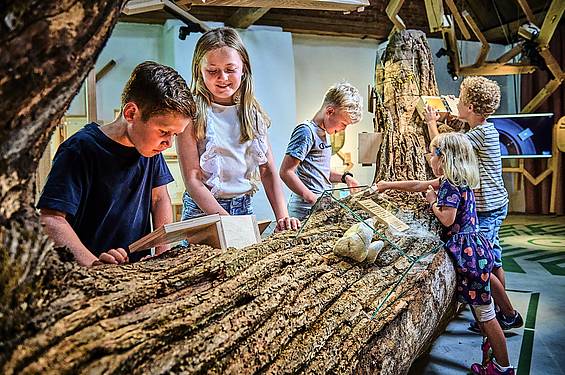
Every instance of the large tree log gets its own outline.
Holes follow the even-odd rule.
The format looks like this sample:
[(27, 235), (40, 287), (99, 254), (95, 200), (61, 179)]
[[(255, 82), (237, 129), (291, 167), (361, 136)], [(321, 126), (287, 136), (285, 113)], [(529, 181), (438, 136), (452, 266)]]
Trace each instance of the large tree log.
[[(200, 246), (174, 251), (161, 259), (127, 266), (86, 269), (73, 266), (62, 280), (52, 281), (44, 298), (45, 308), (30, 321), (26, 330), (34, 333), (28, 337), (13, 337), (19, 344), (4, 366), (2, 373), (77, 372), (163, 373), (167, 372), (252, 374), (261, 372), (274, 373), (312, 372), (317, 373), (399, 373), (407, 370), (417, 354), (424, 350), (448, 306), (447, 302), (453, 294), (454, 274), (444, 252), (428, 255), (410, 268), (411, 262), (390, 248), (371, 266), (357, 264), (332, 255), (332, 245), (354, 221), (340, 207), (317, 214), (298, 239), (293, 233), (275, 235), (265, 243), (242, 250), (223, 251)], [(439, 243), (434, 237), (396, 237), (387, 233), (412, 256), (416, 257)], [(370, 317), (394, 286), (393, 294), (373, 321)], [(429, 218), (421, 217), (424, 224)]]
[[(78, 267), (63, 248), (55, 251), (42, 234), (32, 205), (33, 173), (53, 128), (88, 73), (111, 31), (123, 1), (105, 2), (99, 0), (55, 3), (13, 2), (0, 7), (4, 39), (0, 39), (0, 85), (2, 117), (0, 124), (0, 309), (0, 373), (165, 373), (176, 372), (199, 373), (398, 373), (406, 371), (416, 356), (424, 350), (436, 332), (453, 299), (454, 271), (444, 252), (429, 252), (439, 245), (436, 235), (395, 235), (382, 225), (376, 229), (391, 240), (374, 265), (357, 264), (331, 254), (333, 244), (355, 220), (342, 207), (332, 207), (314, 215), (298, 239), (293, 233), (278, 234), (259, 245), (242, 250), (223, 251), (200, 246), (173, 251), (157, 259), (125, 266), (106, 266), (90, 269)], [(419, 200), (413, 200), (400, 215), (427, 233), (437, 233), (437, 225)], [(352, 198), (345, 203), (362, 215)], [(408, 201), (399, 195), (397, 202)]]

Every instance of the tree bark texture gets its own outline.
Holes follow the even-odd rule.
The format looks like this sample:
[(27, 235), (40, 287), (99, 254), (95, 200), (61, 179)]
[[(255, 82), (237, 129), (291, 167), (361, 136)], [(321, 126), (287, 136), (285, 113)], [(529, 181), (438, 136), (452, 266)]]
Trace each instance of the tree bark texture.
[[(333, 244), (355, 221), (340, 207), (327, 209), (316, 214), (298, 238), (291, 232), (275, 235), (263, 243), (243, 250), (230, 249), (225, 251), (199, 246), (173, 251), (158, 259), (120, 267), (112, 266), (88, 269), (65, 263), (67, 271), (63, 279), (53, 280), (44, 288), (43, 309), (30, 319), (25, 331), (11, 337), (18, 345), (5, 359), (1, 373), (209, 373), (213, 374), (366, 373), (398, 374), (406, 371), (416, 356), (424, 350), (453, 297), (454, 277), (451, 264), (442, 251), (425, 256), (414, 265), (390, 246), (382, 251), (375, 265), (364, 265), (332, 255)], [(395, 236), (381, 226), (377, 227), (411, 256), (418, 257), (439, 244), (435, 237)], [(435, 224), (428, 216), (418, 218), (407, 212), (432, 230)], [(370, 318), (391, 290), (391, 295), (375, 318)]]
[[(46, 276), (45, 272), (52, 247), (43, 235), (34, 208), (34, 176), (40, 158), (54, 129), (91, 68), (109, 36), (115, 24), (124, 0), (118, 1), (85, 0), (79, 1), (33, 1), (29, 0), (13, 1), (7, 0), (0, 6), (0, 128), (0, 337), (9, 337), (13, 331), (23, 329), (33, 304), (37, 301), (34, 296), (41, 292), (38, 287)], [(0, 351), (8, 350), (5, 340), (1, 340)]]
[(377, 90), (378, 94), (375, 117), (375, 130), (383, 133), (383, 139), (380, 150), (377, 156), (377, 169), (375, 175), (375, 181), (384, 180), (400, 180), (413, 179), (424, 180), (432, 177), (423, 156), (430, 141), (426, 125), (415, 109), (417, 103), (421, 95), (436, 96), (438, 92), (431, 52), (424, 33), (416, 30), (404, 30), (393, 33), (390, 37), (382, 61), (382, 65), (377, 68)]
[[(241, 250), (229, 249), (225, 251), (202, 246), (174, 250), (148, 261), (123, 266), (79, 267), (65, 249), (54, 249), (42, 233), (32, 207), (33, 173), (52, 130), (93, 64), (113, 27), (122, 2), (59, 2), (55, 3), (11, 2), (1, 8), (7, 37), (0, 39), (1, 107), (4, 114), (0, 129), (1, 166), (0, 227), (0, 374), (57, 373), (210, 373), (214, 374), (355, 373), (405, 373), (414, 359), (427, 348), (452, 305), (456, 274), (444, 251), (432, 252), (440, 245), (437, 237), (438, 225), (421, 200), (409, 195), (363, 196), (399, 208), (397, 215), (422, 231), (406, 235), (398, 234), (379, 223), (376, 237), (387, 237), (387, 244), (373, 265), (358, 263), (333, 255), (332, 246), (355, 221), (348, 209), (334, 205), (314, 214), (300, 236), (290, 232), (275, 235), (260, 244)], [(367, 217), (352, 198), (344, 201), (358, 216)]]

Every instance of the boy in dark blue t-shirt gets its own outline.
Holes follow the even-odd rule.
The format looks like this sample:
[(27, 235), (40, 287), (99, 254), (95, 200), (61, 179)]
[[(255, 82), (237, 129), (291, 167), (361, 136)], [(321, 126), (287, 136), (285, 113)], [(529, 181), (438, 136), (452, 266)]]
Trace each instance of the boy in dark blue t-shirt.
[[(122, 94), (122, 108), (120, 116), (113, 122), (101, 127), (92, 122), (61, 144), (55, 156), (52, 168), (37, 206), (40, 210), (40, 219), (47, 233), (57, 246), (67, 246), (81, 265), (88, 266), (102, 263), (117, 264), (138, 260), (147, 253), (127, 254), (127, 246), (151, 231), (151, 216), (154, 229), (172, 221), (172, 208), (166, 185), (173, 179), (160, 152), (172, 146), (172, 137), (182, 132), (191, 123), (195, 113), (195, 105), (186, 82), (174, 69), (152, 62), (144, 62), (135, 68)], [(162, 253), (168, 247), (158, 247), (157, 254)]]

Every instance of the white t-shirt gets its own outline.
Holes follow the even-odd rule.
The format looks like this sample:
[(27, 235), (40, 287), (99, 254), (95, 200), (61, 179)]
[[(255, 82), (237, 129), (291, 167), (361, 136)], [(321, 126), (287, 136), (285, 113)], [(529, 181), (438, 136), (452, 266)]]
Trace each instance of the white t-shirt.
[(227, 199), (247, 194), (252, 194), (257, 191), (260, 180), (258, 166), (267, 162), (268, 143), (266, 133), (262, 136), (257, 136), (252, 140), (240, 144), (240, 122), (238, 116), (238, 105), (225, 106), (212, 103), (207, 112), (206, 138), (198, 143), (198, 147), (200, 158), (200, 165), (203, 172), (205, 184), (216, 198)]

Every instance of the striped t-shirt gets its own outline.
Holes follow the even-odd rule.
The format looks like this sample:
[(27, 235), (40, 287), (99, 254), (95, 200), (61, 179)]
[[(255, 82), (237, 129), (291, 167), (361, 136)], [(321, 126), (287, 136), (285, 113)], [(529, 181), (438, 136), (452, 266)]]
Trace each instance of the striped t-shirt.
[(508, 194), (505, 188), (502, 177), (502, 165), (499, 138), (499, 134), (492, 123), (486, 122), (471, 129), (465, 134), (472, 144), (478, 158), (480, 177), (480, 187), (474, 191), (476, 200), (476, 207), (479, 212), (491, 211), (502, 207), (508, 203)]

